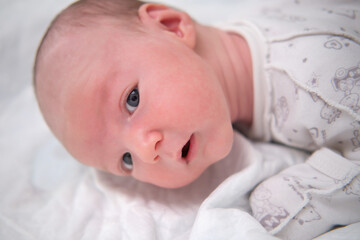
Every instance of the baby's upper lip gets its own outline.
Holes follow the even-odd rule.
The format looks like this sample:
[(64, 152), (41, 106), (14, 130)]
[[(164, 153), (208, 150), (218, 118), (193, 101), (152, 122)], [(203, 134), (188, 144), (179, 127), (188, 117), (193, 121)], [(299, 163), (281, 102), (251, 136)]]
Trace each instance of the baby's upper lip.
[(183, 158), (183, 150), (185, 146), (189, 141), (189, 138), (183, 141), (182, 142), (182, 143), (179, 147), (176, 153), (176, 155), (175, 155), (177, 160), (182, 160)]
[[(163, 152), (164, 153), (158, 156), (162, 156), (161, 155), (165, 158), (171, 159), (179, 161), (188, 161), (188, 159), (191, 149), (191, 145), (192, 145), (191, 141), (193, 134), (185, 139), (182, 140), (180, 145), (178, 145), (178, 148), (176, 152), (167, 151)], [(186, 156), (183, 156), (183, 154), (186, 154)], [(170, 150), (169, 148), (168, 150)], [(187, 145), (189, 146), (186, 146)]]

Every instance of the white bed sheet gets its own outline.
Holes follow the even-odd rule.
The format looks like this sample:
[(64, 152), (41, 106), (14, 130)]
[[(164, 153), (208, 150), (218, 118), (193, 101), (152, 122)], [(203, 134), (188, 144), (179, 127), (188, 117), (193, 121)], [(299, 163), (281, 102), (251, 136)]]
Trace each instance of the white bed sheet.
[[(68, 239), (197, 239), (273, 239), (249, 213), (248, 196), (250, 190), (264, 178), (291, 164), (301, 161), (306, 157), (304, 153), (267, 144), (250, 145), (244, 138), (237, 134), (235, 138), (233, 151), (227, 158), (211, 167), (194, 183), (184, 188), (173, 190), (163, 189), (127, 178), (113, 176), (81, 165), (72, 158), (52, 135), (45, 124), (38, 109), (31, 85), (31, 77), (32, 63), (36, 48), (47, 25), (56, 12), (70, 2), (53, 0), (1, 0), (0, 5), (0, 173), (0, 239)], [(183, 1), (168, 0), (160, 2), (168, 3), (186, 10), (196, 17), (200, 22), (211, 23), (218, 21), (242, 4), (249, 4), (249, 0), (245, 1), (228, 0), (224, 1), (213, 0)], [(360, 234), (360, 226), (357, 224), (329, 233), (319, 239), (356, 239)]]

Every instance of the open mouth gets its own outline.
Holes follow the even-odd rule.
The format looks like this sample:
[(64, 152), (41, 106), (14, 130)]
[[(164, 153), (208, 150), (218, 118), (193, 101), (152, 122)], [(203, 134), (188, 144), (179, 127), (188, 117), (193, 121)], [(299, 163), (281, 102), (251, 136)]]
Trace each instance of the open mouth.
[(190, 147), (190, 139), (184, 146), (182, 149), (182, 158), (186, 158), (188, 154)]

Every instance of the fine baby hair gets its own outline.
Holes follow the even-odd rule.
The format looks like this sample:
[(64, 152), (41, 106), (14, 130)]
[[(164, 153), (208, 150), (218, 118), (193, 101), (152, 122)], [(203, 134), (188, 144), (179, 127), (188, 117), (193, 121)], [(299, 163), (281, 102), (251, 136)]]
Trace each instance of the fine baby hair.
[(55, 38), (59, 34), (64, 34), (70, 28), (77, 28), (98, 27), (104, 24), (112, 24), (115, 26), (121, 23), (123, 28), (129, 27), (129, 29), (135, 30), (138, 25), (135, 20), (137, 16), (137, 11), (143, 2), (136, 0), (80, 0), (73, 3), (57, 15), (50, 24), (39, 45), (35, 60), (34, 69), (34, 83), (36, 83), (36, 70), (38, 61), (40, 61), (42, 52), (46, 50), (46, 45), (51, 43), (51, 39)]

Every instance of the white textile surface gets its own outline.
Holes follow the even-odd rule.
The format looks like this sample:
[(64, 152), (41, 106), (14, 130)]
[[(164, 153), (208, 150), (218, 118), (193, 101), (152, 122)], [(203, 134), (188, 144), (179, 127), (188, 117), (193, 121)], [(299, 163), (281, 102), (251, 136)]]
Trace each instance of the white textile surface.
[[(49, 22), (56, 13), (70, 2), (70, 0), (0, 0), (0, 169), (0, 239), (19, 240), (65, 239), (69, 240), (92, 239), (106, 240), (111, 239), (266, 239), (274, 239), (249, 213), (248, 195), (252, 188), (263, 179), (290, 165), (305, 160), (305, 153), (269, 144), (251, 144), (240, 135), (236, 135), (232, 152), (227, 158), (211, 167), (195, 182), (183, 188), (173, 190), (163, 189), (125, 177), (116, 177), (81, 165), (68, 154), (50, 132), (43, 120), (36, 103), (31, 84), (32, 65), (36, 48)], [(160, 2), (168, 3), (186, 10), (202, 23), (213, 23), (243, 4), (248, 4), (249, 0), (244, 1), (226, 0), (222, 1), (216, 0), (180, 1), (168, 0)], [(354, 239), (360, 235), (357, 224), (328, 233), (320, 239)]]

